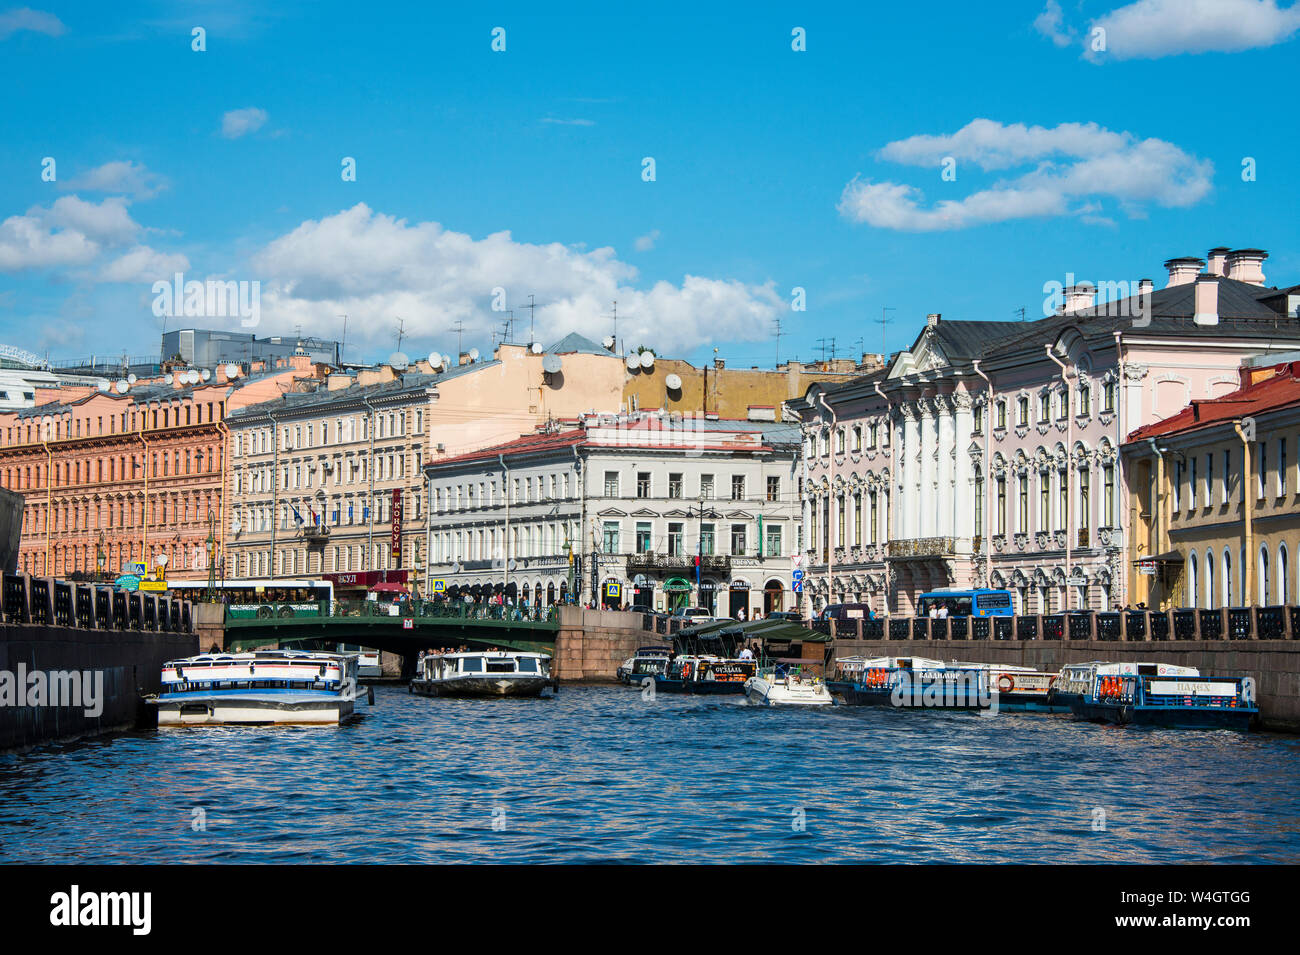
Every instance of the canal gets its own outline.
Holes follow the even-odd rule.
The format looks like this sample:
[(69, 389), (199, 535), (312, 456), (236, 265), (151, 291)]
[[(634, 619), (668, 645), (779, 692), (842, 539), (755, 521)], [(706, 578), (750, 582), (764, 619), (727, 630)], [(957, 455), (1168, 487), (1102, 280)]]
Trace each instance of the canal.
[(377, 688), (377, 705), (348, 726), (322, 729), (213, 728), (125, 733), (0, 756), (0, 862), (80, 863), (565, 862), (1300, 862), (1300, 738), (1280, 735), (1150, 730), (1074, 723), (1066, 717), (1002, 713), (996, 717), (844, 707), (809, 710), (762, 709), (731, 698), (704, 700), (601, 686), (564, 688), (556, 700), (443, 700), (409, 696), (403, 687)]

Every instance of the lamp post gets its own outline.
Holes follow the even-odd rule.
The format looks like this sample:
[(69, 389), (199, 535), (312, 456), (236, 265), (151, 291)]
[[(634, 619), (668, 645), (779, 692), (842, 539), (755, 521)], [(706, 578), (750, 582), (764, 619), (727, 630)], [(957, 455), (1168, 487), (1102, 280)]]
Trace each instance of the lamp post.
[(687, 508), (687, 517), (696, 516), (698, 520), (697, 551), (695, 567), (697, 601), (702, 603), (701, 586), (701, 574), (703, 553), (702, 546), (703, 538), (702, 523), (705, 516), (715, 519), (719, 516), (715, 509), (710, 508), (706, 511), (704, 507), (704, 499), (702, 494), (699, 499), (699, 505), (692, 515), (692, 509)]
[(209, 533), (206, 541), (207, 555), (208, 581), (205, 599), (210, 603), (216, 602), (216, 555), (215, 514), (210, 507), (208, 513), (208, 521)]
[(101, 531), (98, 536), (96, 548), (96, 562), (98, 574), (101, 579), (103, 578), (106, 564), (105, 537), (104, 533)]

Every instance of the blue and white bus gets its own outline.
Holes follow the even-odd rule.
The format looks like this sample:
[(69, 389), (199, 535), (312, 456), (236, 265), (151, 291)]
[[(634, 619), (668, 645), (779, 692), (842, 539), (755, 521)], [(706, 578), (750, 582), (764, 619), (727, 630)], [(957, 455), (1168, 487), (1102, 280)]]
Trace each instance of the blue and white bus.
[(1013, 596), (1009, 590), (973, 589), (928, 592), (921, 595), (918, 611), (919, 616), (929, 616), (931, 608), (947, 607), (947, 617), (961, 617), (1014, 616)]

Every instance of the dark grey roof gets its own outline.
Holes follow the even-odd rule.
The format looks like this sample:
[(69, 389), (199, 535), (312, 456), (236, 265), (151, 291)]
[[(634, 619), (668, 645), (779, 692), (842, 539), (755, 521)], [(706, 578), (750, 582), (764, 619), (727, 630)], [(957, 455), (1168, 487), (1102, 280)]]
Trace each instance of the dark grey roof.
[(612, 354), (609, 349), (604, 348), (595, 342), (576, 332), (572, 332), (548, 348), (545, 352), (553, 354), (567, 354), (576, 353), (606, 355)]
[(457, 366), (439, 374), (409, 373), (393, 381), (366, 386), (352, 385), (346, 388), (330, 390), (325, 388), (310, 392), (298, 393), (294, 392), (286, 393), (275, 399), (232, 411), (227, 420), (236, 421), (243, 418), (261, 416), (273, 412), (301, 412), (354, 401), (384, 399), (425, 390), (441, 382), (499, 363), (491, 361)]

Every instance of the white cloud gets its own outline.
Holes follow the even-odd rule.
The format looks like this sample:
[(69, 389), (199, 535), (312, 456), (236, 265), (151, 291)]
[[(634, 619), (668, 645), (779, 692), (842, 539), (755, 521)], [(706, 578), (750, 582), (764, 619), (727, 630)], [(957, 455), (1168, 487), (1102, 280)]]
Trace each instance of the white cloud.
[(269, 117), (265, 110), (254, 106), (225, 112), (222, 119), (222, 136), (229, 139), (234, 139), (254, 132), (264, 126)]
[(634, 244), (637, 251), (644, 252), (653, 249), (661, 233), (657, 228), (648, 233), (637, 238)]
[(951, 135), (920, 135), (888, 144), (877, 154), (883, 159), (910, 165), (938, 167), (948, 156), (956, 161), (958, 171), (966, 161), (985, 171), (1032, 165), (1032, 169), (957, 199), (945, 199), (927, 209), (920, 189), (904, 184), (856, 178), (844, 188), (838, 209), (847, 220), (903, 231), (932, 231), (954, 229), (1024, 218), (1085, 214), (1094, 222), (1102, 200), (1115, 200), (1129, 217), (1143, 216), (1146, 202), (1168, 207), (1185, 207), (1199, 201), (1210, 190), (1213, 165), (1159, 139), (1141, 140), (1127, 132), (1117, 133), (1094, 124), (1065, 123), (1053, 128), (1006, 125), (979, 118)]
[(1187, 53), (1234, 52), (1275, 45), (1290, 39), (1300, 28), (1300, 3), (1281, 9), (1275, 0), (1138, 0), (1092, 21), (1088, 30), (1089, 38), (1095, 28), (1105, 29), (1106, 51), (1098, 53), (1092, 52), (1090, 38), (1085, 45), (1085, 53), (1091, 60), (1153, 58)]
[(147, 283), (162, 279), (170, 279), (174, 273), (189, 271), (190, 261), (182, 254), (162, 253), (142, 244), (131, 249), (121, 256), (101, 268), (97, 278), (103, 282), (129, 283), (134, 282)]
[(110, 197), (97, 204), (72, 195), (59, 198), (48, 208), (35, 206), (22, 215), (12, 216), (0, 223), (0, 272), (89, 264), (107, 247), (122, 245), (132, 241), (140, 229), (127, 210), (127, 201), (119, 197)]
[(0, 41), (18, 32), (27, 31), (40, 33), (52, 36), (59, 36), (66, 32), (66, 28), (56, 15), (27, 8), (17, 8), (0, 14)]
[(65, 184), (64, 188), (95, 192), (128, 194), (138, 199), (150, 199), (168, 186), (163, 177), (149, 170), (142, 164), (131, 161), (112, 161), (74, 177)]
[(1039, 33), (1048, 38), (1059, 47), (1069, 46), (1074, 40), (1074, 30), (1064, 27), (1064, 19), (1062, 9), (1057, 0), (1047, 0), (1045, 8), (1034, 21), (1034, 27)]
[(506, 289), (506, 306), (517, 308), (532, 292), (538, 300), (536, 319), (539, 339), (552, 339), (574, 330), (589, 334), (608, 325), (611, 303), (617, 299), (620, 335), (662, 349), (686, 349), (715, 339), (755, 340), (767, 337), (772, 319), (785, 305), (771, 282), (761, 285), (686, 275), (680, 285), (660, 281), (648, 289), (636, 288), (637, 269), (619, 260), (611, 247), (584, 251), (558, 243), (542, 245), (516, 242), (507, 231), (475, 239), (432, 222), (409, 223), (358, 205), (317, 221), (310, 220), (266, 246), (253, 260), (254, 278), (262, 280), (262, 320), (288, 329), (299, 323), (323, 333), (338, 333), (345, 313), (351, 338), (355, 328), (372, 341), (388, 341), (398, 315), (404, 320), (407, 334), (427, 339), (447, 334), (457, 320), (482, 333), (500, 324), (502, 313), (491, 311), (493, 288)]

